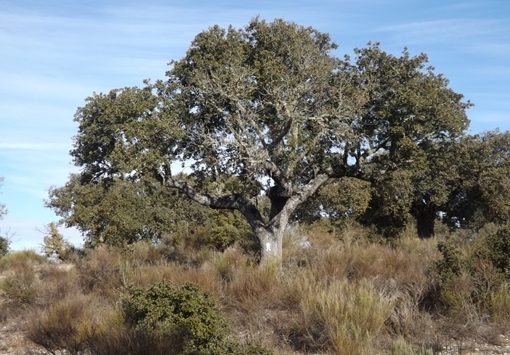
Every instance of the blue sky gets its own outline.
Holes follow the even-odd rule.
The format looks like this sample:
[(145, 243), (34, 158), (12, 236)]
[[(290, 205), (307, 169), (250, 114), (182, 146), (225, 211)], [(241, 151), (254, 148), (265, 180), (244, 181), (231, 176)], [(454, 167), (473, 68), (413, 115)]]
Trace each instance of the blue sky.
[[(13, 249), (37, 249), (42, 242), (44, 225), (59, 218), (43, 204), (49, 186), (63, 186), (71, 172), (77, 172), (68, 155), (77, 127), (73, 120), (74, 111), (94, 92), (106, 92), (113, 88), (142, 85), (142, 79), (163, 79), (169, 60), (182, 58), (195, 34), (213, 25), (241, 27), (257, 15), (266, 20), (280, 18), (327, 32), (339, 46), (336, 55), (352, 54), (353, 47), (365, 47), (368, 41), (379, 41), (383, 50), (398, 55), (406, 45), (412, 55), (426, 52), (437, 73), (443, 73), (450, 81), (450, 86), (476, 104), (469, 112), (472, 133), (498, 128), (510, 130), (510, 0), (467, 0), (463, 1), (435, 0), (395, 0), (237, 1), (225, 0), (192, 2), (147, 0), (143, 2), (126, 0), (58, 1), (0, 0), (0, 176), (5, 176), (0, 192), (0, 201), (8, 206), (9, 213), (0, 223), (1, 233), (10, 232)], [(75, 230), (61, 229), (64, 236), (78, 246), (81, 242), (81, 236)]]

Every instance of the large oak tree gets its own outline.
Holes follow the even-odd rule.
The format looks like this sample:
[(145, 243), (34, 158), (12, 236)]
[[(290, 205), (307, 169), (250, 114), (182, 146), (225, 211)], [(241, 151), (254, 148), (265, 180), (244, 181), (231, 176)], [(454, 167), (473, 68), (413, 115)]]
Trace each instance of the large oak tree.
[[(87, 99), (86, 105), (78, 110), (74, 119), (80, 124), (72, 155), (85, 181), (98, 182), (112, 179), (141, 182), (179, 190), (195, 202), (216, 209), (238, 210), (243, 214), (259, 241), (262, 263), (282, 258), (282, 234), (294, 212), (330, 179), (348, 177), (374, 181), (408, 163), (427, 141), (448, 139), (463, 129), (466, 105), (461, 102), (462, 96), (449, 89), (446, 80), (425, 67), (426, 56), (410, 57), (406, 50), (399, 59), (384, 52), (376, 45), (356, 51), (355, 61), (337, 59), (331, 52), (337, 47), (327, 35), (314, 29), (279, 20), (269, 22), (255, 19), (241, 29), (213, 27), (197, 35), (183, 59), (171, 62), (166, 81), (146, 82), (143, 88), (128, 88), (95, 95)], [(263, 213), (258, 203), (263, 194), (269, 201), (269, 213)], [(184, 169), (188, 177), (177, 173)]]

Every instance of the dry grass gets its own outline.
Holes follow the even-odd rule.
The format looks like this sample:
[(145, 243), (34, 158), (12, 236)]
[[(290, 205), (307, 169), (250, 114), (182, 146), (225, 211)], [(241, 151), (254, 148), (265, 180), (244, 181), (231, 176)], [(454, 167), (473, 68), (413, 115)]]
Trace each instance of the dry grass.
[(300, 342), (304, 348), (310, 348), (314, 350), (326, 350), (330, 348), (337, 354), (341, 355), (372, 354), (374, 350), (372, 344), (373, 337), (378, 335), (392, 312), (395, 304), (389, 297), (379, 294), (367, 280), (355, 284), (345, 279), (325, 283), (318, 280), (314, 284), (305, 279), (300, 286), (301, 299), (300, 304), (300, 311), (295, 319), (295, 334), (299, 334)]
[(99, 322), (97, 318), (104, 314), (101, 306), (97, 299), (89, 296), (81, 295), (69, 295), (69, 296), (44, 309), (36, 311), (32, 314), (27, 324), (26, 335), (28, 339), (41, 346), (51, 353), (60, 352), (65, 350), (74, 355), (84, 353), (87, 347), (87, 342), (90, 337), (97, 332), (99, 326)]
[[(372, 243), (367, 238), (369, 232), (353, 223), (336, 235), (296, 228), (288, 232), (284, 241), (284, 258), (282, 268), (259, 268), (255, 258), (234, 247), (222, 252), (193, 247), (176, 249), (167, 245), (156, 246), (142, 243), (124, 249), (103, 247), (70, 257), (74, 267), (66, 268), (46, 261), (33, 252), (12, 253), (0, 260), (1, 282), (0, 321), (7, 322), (18, 316), (28, 320), (23, 327), (28, 338), (48, 351), (58, 352), (63, 349), (72, 354), (92, 353), (107, 354), (129, 339), (138, 339), (131, 350), (134, 355), (146, 353), (148, 341), (160, 344), (149, 349), (155, 354), (166, 344), (164, 339), (147, 338), (124, 326), (116, 305), (126, 294), (126, 285), (147, 287), (165, 280), (178, 286), (192, 281), (215, 298), (232, 325), (232, 338), (241, 344), (259, 344), (275, 354), (303, 354), (311, 352), (326, 354), (431, 354), (449, 341), (450, 336), (490, 339), (497, 339), (510, 319), (510, 286), (486, 260), (470, 259), (470, 267), (440, 286), (433, 267), (441, 257), (435, 239), (422, 241), (407, 232), (390, 244)], [(473, 246), (463, 243), (460, 256), (473, 255)]]

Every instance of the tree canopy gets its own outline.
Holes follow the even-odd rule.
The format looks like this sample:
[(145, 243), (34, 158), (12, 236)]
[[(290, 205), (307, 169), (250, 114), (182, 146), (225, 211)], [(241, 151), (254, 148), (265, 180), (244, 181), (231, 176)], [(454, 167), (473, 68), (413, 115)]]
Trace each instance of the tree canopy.
[[(118, 89), (106, 94), (94, 94), (74, 115), (79, 127), (71, 154), (76, 165), (81, 166), (80, 183), (107, 184), (109, 180), (139, 183), (157, 189), (177, 189), (193, 201), (210, 208), (237, 210), (245, 217), (259, 241), (262, 262), (281, 259), (283, 231), (300, 205), (311, 198), (319, 188), (332, 179), (353, 178), (375, 183), (385, 179), (393, 182), (405, 175), (409, 181), (426, 180), (433, 174), (427, 171), (415, 177), (415, 172), (427, 166), (427, 155), (432, 156), (435, 149), (459, 137), (467, 127), (468, 121), (465, 111), (471, 104), (448, 87), (448, 81), (427, 65), (427, 55), (410, 56), (406, 48), (398, 58), (381, 50), (378, 44), (369, 44), (367, 48), (355, 50), (355, 58), (338, 59), (331, 52), (338, 47), (327, 34), (283, 20), (268, 22), (256, 18), (241, 29), (213, 27), (197, 35), (183, 58), (171, 61), (166, 81), (146, 82), (144, 87)], [(265, 196), (269, 202), (268, 214), (259, 205), (260, 196)], [(400, 198), (400, 189), (388, 193), (388, 198)]]

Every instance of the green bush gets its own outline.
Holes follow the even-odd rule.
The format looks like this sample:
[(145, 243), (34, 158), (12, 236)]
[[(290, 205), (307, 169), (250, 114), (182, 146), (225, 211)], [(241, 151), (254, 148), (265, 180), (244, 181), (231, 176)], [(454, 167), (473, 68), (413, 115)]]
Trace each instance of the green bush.
[(460, 249), (453, 240), (439, 241), (437, 247), (443, 258), (435, 262), (434, 270), (438, 278), (440, 289), (439, 299), (444, 307), (451, 314), (463, 315), (467, 314), (466, 307), (470, 308), (474, 307), (472, 295), (476, 292), (471, 278), (469, 261), (462, 254)]
[(438, 242), (438, 249), (442, 255), (442, 259), (438, 260), (435, 264), (435, 270), (439, 278), (441, 284), (443, 285), (447, 283), (453, 278), (460, 275), (462, 271), (466, 268), (465, 260), (463, 260), (461, 253), (458, 247), (451, 240), (447, 240)]
[(10, 248), (10, 241), (8, 238), (0, 236), (0, 257), (4, 256), (5, 255), (9, 252)]
[(484, 250), (486, 254), (485, 257), (490, 260), (496, 269), (508, 278), (510, 277), (510, 226), (506, 226), (499, 229), (496, 233), (488, 234), (485, 238), (484, 242), (485, 246)]
[(126, 322), (136, 329), (143, 329), (157, 337), (163, 336), (170, 339), (174, 339), (174, 349), (180, 349), (174, 353), (190, 355), (221, 354), (229, 353), (231, 345), (227, 339), (230, 330), (226, 321), (223, 317), (209, 293), (202, 294), (197, 286), (189, 283), (182, 286), (175, 286), (162, 282), (154, 285), (147, 290), (136, 286), (129, 286), (129, 297), (123, 301), (122, 307)]
[(440, 290), (440, 299), (450, 315), (456, 315), (461, 321), (478, 317), (482, 318), (488, 313), (495, 319), (508, 319), (508, 302), (504, 302), (507, 291), (502, 285), (505, 278), (509, 276), (510, 266), (510, 260), (508, 256), (510, 252), (510, 227), (495, 228), (495, 226), (489, 226), (480, 232), (477, 238), (468, 245), (464, 247), (464, 251), (451, 240), (437, 243), (443, 258), (435, 263), (435, 270), (439, 280)]

